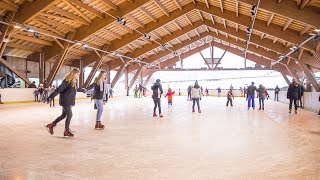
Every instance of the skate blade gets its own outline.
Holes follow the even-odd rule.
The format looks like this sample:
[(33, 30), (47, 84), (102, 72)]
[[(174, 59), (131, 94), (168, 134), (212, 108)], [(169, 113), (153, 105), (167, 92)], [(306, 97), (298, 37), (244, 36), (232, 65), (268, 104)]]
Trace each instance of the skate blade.
[(94, 130), (104, 130), (106, 128), (94, 128)]

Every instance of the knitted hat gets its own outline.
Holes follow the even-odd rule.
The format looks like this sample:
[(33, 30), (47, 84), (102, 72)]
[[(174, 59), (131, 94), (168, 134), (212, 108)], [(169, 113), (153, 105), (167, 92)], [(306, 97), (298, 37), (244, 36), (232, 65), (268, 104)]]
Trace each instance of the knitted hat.
[(196, 79), (195, 84), (199, 85), (198, 84), (198, 81)]
[(157, 79), (156, 82), (159, 83), (160, 83), (160, 79)]

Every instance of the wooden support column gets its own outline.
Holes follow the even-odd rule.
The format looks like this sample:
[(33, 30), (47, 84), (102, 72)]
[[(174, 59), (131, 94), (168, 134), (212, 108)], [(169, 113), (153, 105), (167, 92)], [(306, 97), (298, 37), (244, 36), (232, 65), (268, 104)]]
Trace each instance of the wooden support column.
[(143, 84), (143, 87), (146, 87), (152, 76), (154, 72), (150, 73), (146, 79)]
[(126, 67), (125, 70), (125, 88), (127, 92), (127, 96), (129, 96), (129, 89), (130, 91), (129, 86), (129, 80), (128, 73), (129, 75), (128, 71), (128, 67)]
[(139, 76), (142, 77), (141, 75), (142, 67), (140, 67), (136, 72), (134, 76), (131, 80), (128, 87), (130, 90)]
[(299, 63), (300, 67), (302, 68), (304, 72), (307, 77), (308, 81), (310, 81), (310, 82), (314, 88), (317, 92), (320, 92), (320, 86), (310, 66), (303, 63)]
[(226, 49), (225, 51), (215, 66), (214, 69), (216, 69), (219, 63), (220, 63), (227, 51)]
[[(143, 83), (143, 75), (141, 70), (140, 72), (140, 84), (142, 87)], [(141, 66), (141, 68), (142, 68), (142, 67)]]
[(281, 73), (287, 84), (290, 85), (291, 82), (290, 81), (286, 75), (287, 74)]
[(109, 62), (106, 70), (107, 72), (107, 84), (111, 84), (111, 77), (110, 66), (110, 62)]
[[(47, 81), (49, 85), (51, 85), (53, 81), (61, 66), (62, 66), (69, 51), (69, 48), (72, 44), (69, 42), (65, 42), (63, 46), (64, 46), (64, 49), (59, 53), (58, 57), (55, 62), (48, 76)], [(67, 39), (69, 40), (73, 39), (74, 33), (70, 33), (69, 35), (68, 33)]]
[(0, 63), (1, 63), (7, 68), (10, 70), (19, 77), (26, 82), (26, 84), (30, 85), (31, 83), (25, 75), (17, 70), (18, 69), (14, 69), (16, 68), (4, 59), (1, 57), (0, 58)]
[(118, 71), (116, 75), (112, 81), (111, 86), (113, 88), (117, 82), (121, 77), (126, 67), (126, 64), (125, 64), (121, 65), (121, 66)]
[(214, 62), (214, 48), (213, 44), (210, 44), (211, 58), (211, 69), (213, 69), (214, 64), (213, 60)]
[(311, 92), (311, 83), (307, 78), (306, 83), (305, 93), (306, 92)]
[[(201, 52), (199, 52), (199, 53), (208, 67), (208, 69), (211, 69), (209, 64), (206, 60)], [(212, 61), (212, 56), (211, 59)]]
[[(3, 31), (0, 32), (2, 33), (0, 37), (1, 37), (0, 40), (1, 40), (0, 45), (0, 57), (2, 57), (7, 44), (7, 42), (4, 42), (4, 39), (8, 37), (6, 36), (10, 36), (9, 31), (10, 26), (4, 25), (1, 26), (4, 27)], [(15, 15), (15, 12), (12, 12), (8, 13), (4, 20), (6, 22), (10, 24), (11, 24)]]
[(39, 53), (39, 84), (43, 83), (45, 78), (44, 70), (45, 66), (44, 57), (43, 53)]
[(80, 59), (79, 66), (80, 73), (79, 78), (79, 87), (83, 87), (84, 81), (84, 72), (83, 63), (83, 59)]
[[(96, 60), (94, 65), (85, 82), (83, 86), (84, 87), (88, 87), (96, 73), (101, 66), (102, 63), (104, 59), (105, 53), (100, 53), (102, 54), (97, 53), (99, 54), (96, 54), (96, 58), (98, 58), (98, 60)], [(103, 50), (106, 51), (108, 47), (108, 45), (103, 47)], [(107, 75), (109, 77), (108, 84), (110, 84), (110, 73), (109, 71), (109, 76)], [(111, 66), (108, 66), (108, 70), (109, 68)], [(107, 73), (108, 75), (108, 72)]]

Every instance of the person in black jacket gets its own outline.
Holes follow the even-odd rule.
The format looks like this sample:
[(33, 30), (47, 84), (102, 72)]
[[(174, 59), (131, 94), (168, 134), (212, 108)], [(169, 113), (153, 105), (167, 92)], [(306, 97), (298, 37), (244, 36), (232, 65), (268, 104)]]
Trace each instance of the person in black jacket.
[(28, 87), (29, 88), (36, 88), (36, 85), (34, 80)]
[(287, 99), (290, 99), (289, 109), (289, 113), (291, 113), (292, 107), (292, 103), (294, 103), (295, 107), (295, 114), (297, 114), (297, 101), (301, 92), (299, 91), (301, 90), (300, 85), (295, 79), (293, 79), (291, 84), (289, 86), (287, 93)]
[(94, 88), (93, 97), (95, 104), (97, 108), (96, 122), (95, 129), (104, 129), (105, 126), (101, 124), (101, 119), (103, 111), (103, 105), (105, 105), (107, 100), (107, 95), (108, 91), (107, 82), (106, 80), (107, 74), (105, 71), (101, 71), (98, 76), (98, 77), (95, 78), (94, 83), (93, 83), (86, 89), (90, 90), (90, 89)]
[[(57, 118), (51, 123), (46, 126), (50, 134), (54, 134), (53, 129), (56, 125), (58, 123), (65, 118), (66, 118), (64, 136), (71, 137), (75, 136), (71, 133), (71, 132), (69, 128), (72, 116), (72, 109), (71, 109), (75, 104), (75, 99), (77, 91), (77, 85), (79, 76), (79, 70), (77, 69), (73, 69), (66, 77), (62, 82), (62, 83), (48, 98), (50, 102), (56, 95), (60, 94), (59, 104), (63, 107), (62, 115)], [(80, 88), (78, 91), (81, 91)]]
[(159, 111), (159, 117), (162, 118), (163, 116), (161, 112), (161, 94), (163, 94), (162, 84), (161, 86), (160, 81), (160, 79), (157, 79), (153, 86), (151, 86), (152, 91), (153, 89), (153, 93), (152, 97), (154, 102), (154, 110), (153, 117), (157, 117), (156, 110), (158, 105)]

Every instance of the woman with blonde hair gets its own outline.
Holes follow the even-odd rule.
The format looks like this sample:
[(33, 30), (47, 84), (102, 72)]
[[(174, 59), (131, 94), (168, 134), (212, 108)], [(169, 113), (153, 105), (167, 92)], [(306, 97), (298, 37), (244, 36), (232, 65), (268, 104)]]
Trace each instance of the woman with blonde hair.
[(83, 90), (78, 89), (77, 86), (79, 75), (79, 70), (77, 69), (73, 69), (66, 77), (62, 82), (62, 83), (48, 98), (49, 102), (50, 101), (56, 96), (60, 94), (59, 104), (62, 106), (63, 110), (62, 109), (62, 114), (51, 123), (46, 126), (50, 134), (54, 134), (53, 129), (56, 125), (58, 123), (65, 118), (66, 118), (64, 136), (71, 137), (75, 136), (71, 133), (70, 128), (69, 128), (72, 116), (72, 109), (71, 109), (75, 104), (75, 99), (77, 91), (82, 91), (83, 93)]
[(105, 126), (101, 124), (101, 119), (103, 111), (103, 105), (105, 105), (107, 100), (107, 95), (108, 91), (107, 82), (106, 80), (107, 74), (105, 71), (101, 71), (98, 76), (98, 77), (95, 78), (94, 83), (93, 83), (87, 88), (88, 90), (94, 88), (93, 99), (97, 108), (97, 112), (96, 119), (95, 129), (104, 129)]

